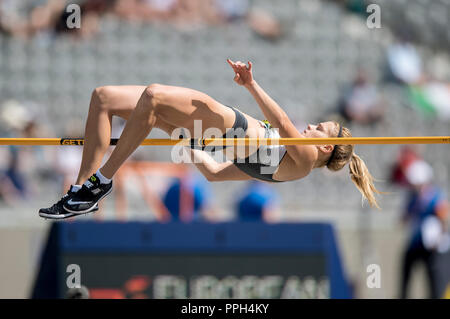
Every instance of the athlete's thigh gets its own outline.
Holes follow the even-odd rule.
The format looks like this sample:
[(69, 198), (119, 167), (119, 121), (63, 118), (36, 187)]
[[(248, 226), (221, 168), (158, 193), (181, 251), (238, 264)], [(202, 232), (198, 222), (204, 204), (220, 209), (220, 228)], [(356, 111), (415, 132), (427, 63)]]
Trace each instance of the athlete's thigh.
[(100, 93), (101, 97), (105, 103), (104, 103), (111, 115), (119, 116), (127, 120), (135, 108), (139, 99), (147, 86), (145, 86), (120, 85), (122, 86), (105, 86), (101, 88)]
[(205, 93), (195, 90), (187, 88), (172, 86), (159, 85), (155, 87), (155, 97), (158, 103), (158, 116), (167, 122), (177, 127), (184, 127), (194, 134), (194, 120), (201, 120), (202, 128), (202, 133), (209, 128), (216, 128), (220, 130), (222, 134), (234, 125), (235, 116), (234, 111), (230, 108), (220, 103)]

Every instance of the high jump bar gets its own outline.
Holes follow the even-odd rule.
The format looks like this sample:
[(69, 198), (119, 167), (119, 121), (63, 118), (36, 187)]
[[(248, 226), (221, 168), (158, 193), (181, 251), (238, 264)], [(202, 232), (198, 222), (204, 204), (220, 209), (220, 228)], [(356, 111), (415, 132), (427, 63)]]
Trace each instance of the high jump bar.
[[(145, 139), (140, 145), (170, 146), (177, 145), (183, 146), (196, 145), (206, 146), (239, 145), (325, 145), (329, 144), (336, 145), (380, 144), (450, 144), (450, 136), (421, 136), (417, 137), (371, 137), (329, 138), (235, 138), (225, 138), (171, 139)], [(84, 138), (0, 138), (0, 145), (33, 145), (37, 146), (52, 145), (84, 145)], [(116, 145), (119, 139), (115, 138), (110, 140), (110, 145)]]

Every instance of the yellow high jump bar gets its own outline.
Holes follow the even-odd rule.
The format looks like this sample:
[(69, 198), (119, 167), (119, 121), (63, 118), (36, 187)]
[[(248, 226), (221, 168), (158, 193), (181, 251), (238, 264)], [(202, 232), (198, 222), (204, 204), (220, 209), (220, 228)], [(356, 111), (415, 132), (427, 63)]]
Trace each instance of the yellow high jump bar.
[[(181, 145), (185, 146), (192, 145), (212, 146), (233, 145), (326, 145), (328, 144), (337, 145), (379, 144), (450, 144), (450, 136), (420, 136), (418, 137), (362, 137), (340, 138), (281, 138), (277, 139), (271, 138), (227, 138), (171, 139), (145, 139), (140, 145), (153, 145), (166, 146)], [(0, 138), (0, 145), (84, 145), (84, 138)], [(110, 145), (116, 145), (119, 139), (111, 139)]]

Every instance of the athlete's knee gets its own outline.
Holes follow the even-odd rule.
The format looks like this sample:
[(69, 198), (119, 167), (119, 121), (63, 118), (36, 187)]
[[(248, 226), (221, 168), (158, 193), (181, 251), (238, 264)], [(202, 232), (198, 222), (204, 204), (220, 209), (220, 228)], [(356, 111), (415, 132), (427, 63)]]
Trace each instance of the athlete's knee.
[(102, 86), (94, 89), (91, 96), (91, 108), (94, 108), (101, 111), (106, 111), (108, 110), (109, 102), (108, 102), (111, 95), (114, 89), (112, 86)]
[(148, 100), (146, 104), (150, 107), (153, 108), (157, 114), (159, 110), (163, 104), (163, 99), (165, 88), (163, 85), (154, 83), (147, 86), (144, 92), (145, 96)]

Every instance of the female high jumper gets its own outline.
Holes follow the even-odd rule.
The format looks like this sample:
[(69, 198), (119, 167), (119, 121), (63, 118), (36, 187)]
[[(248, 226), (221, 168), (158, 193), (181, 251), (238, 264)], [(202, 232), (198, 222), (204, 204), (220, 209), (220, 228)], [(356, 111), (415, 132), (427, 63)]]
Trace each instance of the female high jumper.
[[(117, 171), (148, 135), (154, 127), (161, 129), (171, 136), (175, 129), (184, 128), (194, 135), (194, 120), (201, 120), (202, 135), (207, 129), (216, 128), (227, 138), (229, 132), (233, 132), (233, 137), (260, 138), (313, 138), (352, 137), (349, 129), (331, 121), (308, 126), (302, 133), (298, 131), (282, 108), (262, 89), (254, 79), (252, 73), (252, 63), (235, 62), (226, 60), (235, 72), (234, 81), (248, 90), (254, 98), (268, 121), (260, 121), (234, 108), (222, 104), (202, 92), (187, 88), (154, 84), (147, 86), (107, 86), (96, 88), (92, 94), (85, 132), (82, 162), (76, 182), (58, 202), (51, 207), (39, 209), (39, 215), (45, 218), (60, 219), (88, 213), (98, 210), (98, 202), (112, 191), (112, 178)], [(269, 182), (284, 182), (304, 178), (315, 168), (326, 167), (332, 171), (338, 171), (348, 163), (351, 180), (371, 206), (379, 207), (373, 193), (380, 193), (374, 186), (372, 177), (363, 161), (355, 154), (353, 145), (272, 145), (269, 150), (276, 155), (276, 161), (264, 162), (258, 155), (263, 147), (240, 146), (245, 148), (244, 156), (239, 157), (235, 151), (227, 161), (218, 162), (204, 149), (191, 148), (190, 155), (200, 172), (210, 181), (217, 181), (257, 179)], [(110, 143), (112, 116), (118, 116), (127, 120), (125, 127), (115, 148), (106, 163), (99, 168)]]

